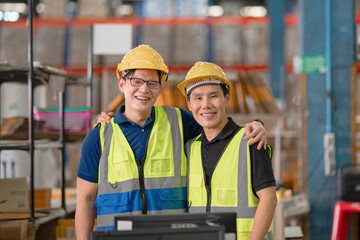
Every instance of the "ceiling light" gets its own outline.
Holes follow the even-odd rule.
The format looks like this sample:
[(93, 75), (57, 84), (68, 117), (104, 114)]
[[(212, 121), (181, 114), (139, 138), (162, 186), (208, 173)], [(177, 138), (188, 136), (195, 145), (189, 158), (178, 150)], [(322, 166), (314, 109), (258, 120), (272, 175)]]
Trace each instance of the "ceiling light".
[(120, 6), (116, 9), (116, 16), (129, 16), (133, 14), (133, 7), (131, 5), (125, 4)]
[(23, 3), (3, 3), (1, 4), (0, 5), (0, 10), (6, 12), (14, 12), (25, 13), (27, 10), (27, 4)]
[(43, 3), (39, 3), (36, 7), (36, 9), (37, 13), (42, 14), (45, 10), (45, 4)]
[(223, 15), (224, 14), (224, 10), (223, 7), (216, 5), (212, 6), (209, 6), (205, 7), (203, 12), (205, 16), (218, 17)]
[(267, 15), (267, 11), (265, 7), (261, 6), (248, 6), (240, 9), (240, 12), (241, 16), (246, 17), (263, 17)]
[(15, 22), (19, 20), (20, 16), (19, 12), (11, 11), (7, 12), (1, 12), (1, 18), (0, 20), (11, 22)]

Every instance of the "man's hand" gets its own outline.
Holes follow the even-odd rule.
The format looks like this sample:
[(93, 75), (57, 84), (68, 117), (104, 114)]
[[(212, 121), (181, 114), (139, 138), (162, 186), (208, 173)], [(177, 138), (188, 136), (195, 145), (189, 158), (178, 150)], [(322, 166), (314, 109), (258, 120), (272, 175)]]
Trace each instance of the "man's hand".
[(98, 117), (97, 122), (93, 127), (96, 127), (99, 123), (103, 123), (107, 124), (110, 123), (110, 118), (114, 117), (115, 115), (115, 113), (114, 112), (110, 112), (106, 113), (107, 112), (101, 112), (101, 115)]
[(259, 122), (257, 121), (252, 121), (251, 123), (247, 123), (245, 126), (245, 132), (246, 136), (243, 138), (246, 140), (253, 138), (249, 143), (251, 145), (257, 142), (259, 142), (257, 149), (260, 150), (262, 146), (266, 151), (267, 140), (266, 133), (264, 126)]

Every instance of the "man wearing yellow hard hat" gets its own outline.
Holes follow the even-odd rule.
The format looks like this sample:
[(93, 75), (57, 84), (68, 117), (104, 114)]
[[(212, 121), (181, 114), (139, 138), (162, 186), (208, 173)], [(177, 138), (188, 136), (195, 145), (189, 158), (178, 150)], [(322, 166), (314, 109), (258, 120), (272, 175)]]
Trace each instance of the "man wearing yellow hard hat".
[[(101, 124), (89, 132), (83, 142), (77, 177), (77, 206), (75, 220), (77, 239), (89, 239), (95, 217), (95, 206), (97, 211), (97, 230), (114, 230), (114, 216), (121, 214), (154, 214), (181, 213), (186, 211), (187, 204), (186, 183), (187, 168), (184, 150), (184, 143), (201, 132), (201, 128), (190, 113), (182, 109), (165, 106), (153, 106), (160, 93), (161, 86), (166, 79), (169, 71), (161, 56), (153, 49), (146, 45), (140, 45), (127, 53), (117, 67), (118, 85), (120, 91), (124, 94), (125, 104), (120, 107), (115, 117), (111, 119), (109, 124)], [(247, 128), (254, 130), (249, 136), (257, 136), (262, 141), (266, 141), (264, 129), (259, 122), (251, 122)]]
[(177, 86), (187, 99), (187, 104), (195, 119), (204, 128), (201, 133), (186, 144), (186, 154), (188, 158), (188, 205), (190, 213), (219, 212), (237, 212), (237, 239), (273, 239), (270, 227), (277, 202), (275, 183), (271, 161), (271, 149), (269, 145), (267, 151), (262, 148), (258, 150), (255, 145), (250, 146), (248, 140), (244, 139), (245, 133), (244, 128), (237, 125), (231, 118), (226, 116), (226, 107), (230, 99), (229, 91), (232, 87), (225, 74), (221, 68), (215, 64), (206, 62), (197, 62), (188, 72), (185, 80)]

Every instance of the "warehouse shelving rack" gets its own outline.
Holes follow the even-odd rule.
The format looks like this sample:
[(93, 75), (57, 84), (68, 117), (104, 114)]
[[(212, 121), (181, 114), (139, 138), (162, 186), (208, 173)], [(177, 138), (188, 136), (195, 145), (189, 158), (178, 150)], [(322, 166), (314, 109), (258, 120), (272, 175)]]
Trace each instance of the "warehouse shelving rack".
[[(78, 81), (78, 75), (69, 75), (62, 69), (50, 67), (44, 65), (34, 66), (33, 53), (33, 29), (34, 25), (33, 20), (33, 0), (28, 0), (28, 7), (29, 11), (28, 16), (28, 40), (27, 44), (28, 52), (28, 67), (19, 67), (7, 65), (0, 66), (0, 88), (3, 83), (8, 82), (13, 82), (27, 84), (28, 92), (28, 136), (26, 140), (2, 140), (0, 137), (0, 152), (4, 150), (20, 150), (27, 151), (29, 155), (30, 161), (29, 191), (30, 193), (30, 213), (29, 220), (38, 225), (59, 217), (65, 216), (68, 213), (75, 210), (75, 206), (66, 204), (65, 195), (65, 151), (67, 134), (65, 134), (64, 94), (65, 88), (61, 89), (57, 89), (59, 96), (59, 128), (58, 139), (54, 141), (54, 134), (51, 134), (51, 140), (35, 140), (33, 107), (34, 109), (34, 99), (33, 95), (35, 87), (41, 85), (48, 85), (54, 76), (57, 81), (64, 81), (63, 86), (74, 85), (80, 85), (87, 88), (87, 104), (91, 107), (91, 78), (88, 78), (86, 82), (82, 82)], [(48, 216), (40, 218), (35, 221), (34, 192), (34, 149), (54, 148), (59, 150), (61, 155), (61, 205), (60, 209), (52, 209)], [(42, 134), (47, 138), (46, 134)]]
[[(50, 140), (46, 141), (40, 140), (39, 141), (35, 140), (33, 113), (33, 91), (36, 86), (43, 84), (48, 84), (52, 76), (58, 76), (64, 78), (64, 82), (67, 77), (66, 74), (62, 74), (59, 72), (51, 72), (35, 68), (31, 71), (26, 68), (17, 68), (11, 67), (6, 69), (0, 69), (0, 84), (7, 82), (14, 82), (26, 84), (28, 85), (28, 107), (29, 111), (28, 116), (28, 123), (29, 134), (27, 140), (0, 140), (0, 151), (5, 150), (23, 150), (29, 152), (30, 162), (30, 215), (30, 219), (34, 219), (34, 150), (44, 148), (55, 148), (60, 150), (61, 154), (61, 187), (62, 193), (61, 202), (61, 206), (66, 212), (65, 195), (64, 193), (65, 189), (65, 163), (64, 159), (65, 153), (65, 141), (64, 118), (64, 91), (59, 91), (59, 115), (60, 119), (59, 134), (58, 140)], [(27, 77), (29, 81), (26, 81)]]
[[(25, 150), (28, 152), (30, 159), (30, 221), (35, 221), (34, 198), (34, 151), (35, 147), (34, 136), (34, 131), (33, 127), (34, 125), (33, 108), (34, 102), (33, 102), (34, 77), (38, 74), (34, 72), (33, 51), (33, 2), (30, 0), (28, 2), (28, 46), (28, 69), (6, 71), (2, 71), (2, 82), (6, 80), (15, 81), (21, 79), (27, 79), (23, 77), (26, 76), (27, 78), (28, 90), (28, 139), (27, 143), (20, 143), (16, 144), (6, 143), (2, 144), (0, 150), (6, 150), (10, 149), (15, 150)], [(63, 128), (64, 124), (63, 103), (63, 92), (60, 95), (60, 120), (61, 124), (60, 129), (60, 137), (59, 142), (61, 146), (59, 147), (63, 148)]]

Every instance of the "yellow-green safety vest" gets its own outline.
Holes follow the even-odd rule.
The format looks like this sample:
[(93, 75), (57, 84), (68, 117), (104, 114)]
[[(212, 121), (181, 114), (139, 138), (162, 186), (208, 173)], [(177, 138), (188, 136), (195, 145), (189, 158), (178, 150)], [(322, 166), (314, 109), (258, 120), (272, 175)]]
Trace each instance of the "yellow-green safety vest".
[(114, 216), (118, 215), (141, 214), (167, 214), (182, 213), (186, 211), (186, 173), (187, 169), (183, 143), (183, 127), (181, 113), (179, 109), (165, 106), (154, 106), (155, 114), (155, 120), (146, 147), (146, 156), (142, 164), (137, 161), (129, 143), (118, 125), (111, 120), (111, 124), (102, 124), (100, 128), (100, 138), (102, 154), (100, 160), (99, 166), (98, 195), (94, 205), (97, 207), (97, 230), (110, 230), (114, 228)]
[[(252, 230), (255, 213), (259, 202), (259, 200), (254, 194), (252, 190), (251, 171), (250, 149), (248, 144), (249, 140), (243, 140), (245, 131), (242, 127), (233, 138), (228, 145), (222, 155), (213, 173), (210, 183), (210, 189), (206, 190), (201, 154), (201, 143), (200, 136), (196, 137), (187, 144), (188, 168), (188, 201), (190, 213), (199, 213), (208, 211), (213, 212), (237, 212), (237, 240), (248, 239)], [(271, 227), (265, 239), (273, 239)]]

